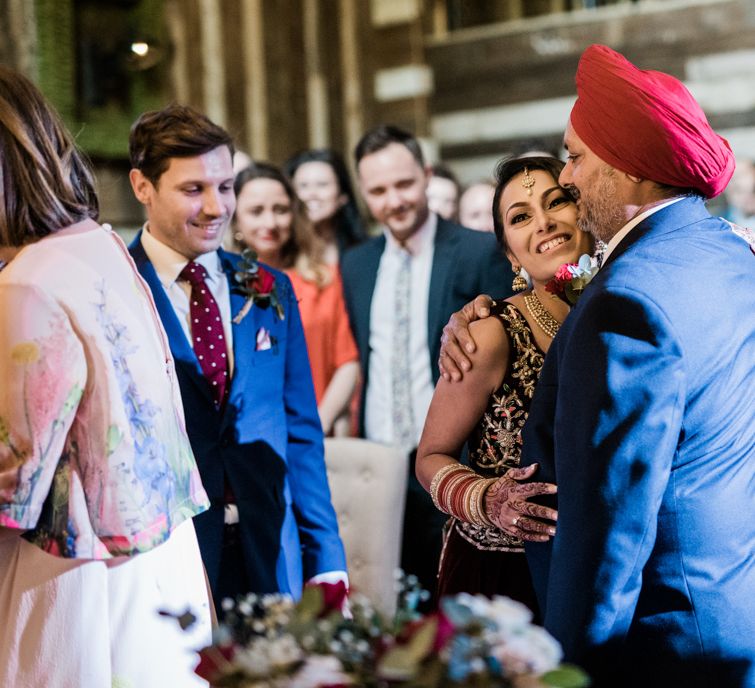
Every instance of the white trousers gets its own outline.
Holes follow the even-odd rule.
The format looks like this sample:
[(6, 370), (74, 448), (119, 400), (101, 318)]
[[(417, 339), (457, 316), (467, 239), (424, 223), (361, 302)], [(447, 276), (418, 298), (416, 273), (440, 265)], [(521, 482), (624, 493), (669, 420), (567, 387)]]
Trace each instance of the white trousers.
[[(53, 557), (10, 531), (0, 531), (0, 686), (18, 688), (203, 688), (208, 684), (192, 673), (198, 659), (195, 651), (211, 641), (210, 604), (193, 523), (189, 519), (176, 528), (167, 542), (150, 551), (133, 557), (121, 557), (105, 561), (75, 560)], [(191, 631), (182, 631), (175, 619), (158, 615), (159, 609), (181, 614), (189, 608), (199, 619)]]

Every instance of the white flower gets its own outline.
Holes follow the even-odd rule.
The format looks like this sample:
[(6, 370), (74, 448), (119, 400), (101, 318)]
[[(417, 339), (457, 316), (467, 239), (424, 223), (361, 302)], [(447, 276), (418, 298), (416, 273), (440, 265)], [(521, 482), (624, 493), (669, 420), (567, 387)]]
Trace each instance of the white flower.
[(528, 673), (541, 674), (556, 668), (562, 657), (562, 651), (559, 643), (546, 631), (542, 628), (537, 626), (530, 626), (520, 632), (509, 636), (502, 642), (491, 647), (491, 654), (503, 665), (505, 675), (509, 676)]
[(489, 599), (482, 595), (473, 595), (466, 593), (459, 593), (454, 598), (456, 602), (468, 608), (476, 616), (483, 617), (487, 617), (489, 613), (490, 601)]
[(314, 655), (307, 658), (306, 664), (290, 679), (289, 688), (316, 688), (321, 685), (336, 684), (349, 684), (354, 681), (345, 673), (339, 660), (333, 656)]
[(490, 602), (486, 616), (496, 623), (500, 632), (507, 635), (526, 628), (531, 624), (532, 618), (532, 613), (530, 609), (523, 604), (509, 598), (501, 596), (494, 596)]
[(246, 647), (238, 651), (234, 658), (234, 662), (251, 678), (262, 678), (285, 670), (302, 659), (302, 652), (294, 637), (288, 634), (284, 634), (277, 638), (270, 640), (266, 638), (256, 638)]

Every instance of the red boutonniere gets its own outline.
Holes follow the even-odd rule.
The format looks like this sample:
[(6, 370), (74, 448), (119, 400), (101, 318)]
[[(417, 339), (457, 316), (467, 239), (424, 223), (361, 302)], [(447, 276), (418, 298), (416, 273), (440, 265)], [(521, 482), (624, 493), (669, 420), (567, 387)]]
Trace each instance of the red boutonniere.
[(572, 306), (576, 304), (584, 289), (587, 285), (598, 272), (598, 267), (589, 256), (585, 254), (580, 257), (578, 264), (569, 263), (561, 265), (552, 279), (544, 286), (548, 292), (558, 296), (568, 304)]
[(257, 305), (264, 309), (271, 305), (280, 319), (284, 320), (284, 310), (278, 295), (274, 276), (258, 262), (256, 253), (250, 249), (246, 249), (241, 253), (242, 257), (234, 277), (238, 285), (237, 289), (247, 296), (247, 300), (239, 312), (233, 319), (234, 324), (239, 324), (247, 314), (253, 305)]

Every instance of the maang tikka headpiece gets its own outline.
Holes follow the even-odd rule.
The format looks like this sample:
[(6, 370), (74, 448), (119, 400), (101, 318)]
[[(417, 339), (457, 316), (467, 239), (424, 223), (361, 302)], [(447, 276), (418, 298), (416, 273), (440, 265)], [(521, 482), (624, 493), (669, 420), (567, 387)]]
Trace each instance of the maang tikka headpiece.
[(534, 185), (536, 180), (529, 172), (528, 168), (525, 167), (523, 176), (521, 182), (522, 187), (526, 189), (528, 195), (532, 196), (532, 188)]

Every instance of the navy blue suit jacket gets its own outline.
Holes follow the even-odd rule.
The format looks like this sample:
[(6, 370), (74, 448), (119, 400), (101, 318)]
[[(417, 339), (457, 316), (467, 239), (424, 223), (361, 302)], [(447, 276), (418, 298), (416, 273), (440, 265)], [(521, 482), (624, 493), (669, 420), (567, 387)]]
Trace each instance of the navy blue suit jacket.
[[(346, 570), (345, 557), (332, 504), (324, 465), (323, 442), (306, 347), (297, 303), (288, 277), (272, 269), (286, 318), (279, 321), (273, 308), (252, 307), (241, 323), (232, 325), (234, 365), (229, 398), (223, 410), (217, 410), (198, 361), (154, 269), (142, 247), (139, 234), (129, 249), (140, 273), (151, 289), (175, 359), (190, 440), (212, 507), (194, 520), (198, 539), (212, 588), (218, 578), (223, 531), (224, 483), (226, 476), (236, 498), (240, 514), (240, 527), (246, 567), (255, 592), (283, 591), (299, 596), (303, 581), (323, 571)], [(232, 314), (238, 313), (247, 298), (235, 288), (234, 276), (240, 256), (219, 249), (219, 256), (229, 281)], [(256, 351), (256, 334), (263, 326), (269, 332), (273, 345), (269, 350)]]
[[(493, 235), (468, 229), (438, 217), (429, 291), (428, 312), (428, 338), (430, 363), (434, 382), (439, 378), (438, 362), (442, 329), (452, 314), (480, 294), (487, 294), (495, 298), (506, 298), (511, 295), (512, 271)], [(364, 379), (360, 419), (360, 429), (364, 432), (364, 401), (368, 380), (369, 360), (370, 310), (380, 262), (386, 243), (385, 235), (381, 235), (351, 249), (344, 255), (341, 266), (345, 297), (351, 325), (360, 355), (360, 361)]]
[(559, 331), (546, 358), (525, 428), (523, 465), (537, 461), (542, 466), (536, 478), (557, 482), (559, 519), (555, 538), (548, 545), (527, 544), (527, 554), (547, 627), (563, 645), (567, 659), (585, 665), (602, 686), (755, 687), (755, 257), (721, 219), (711, 217), (700, 199), (684, 198), (645, 219), (620, 242)]

